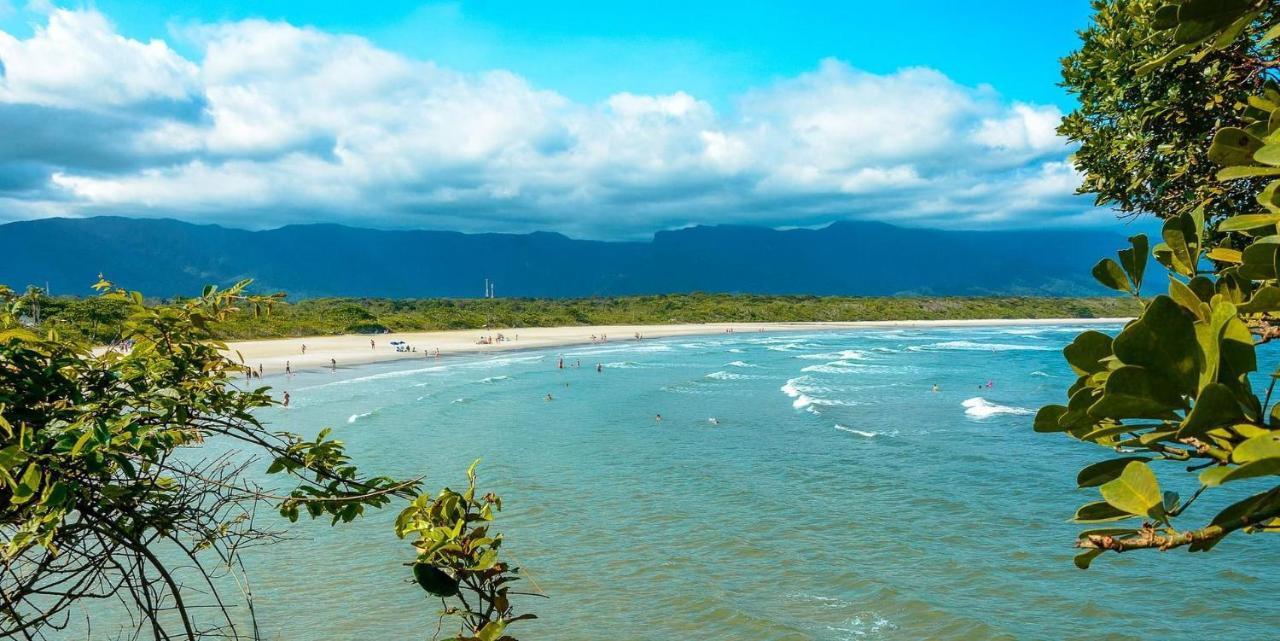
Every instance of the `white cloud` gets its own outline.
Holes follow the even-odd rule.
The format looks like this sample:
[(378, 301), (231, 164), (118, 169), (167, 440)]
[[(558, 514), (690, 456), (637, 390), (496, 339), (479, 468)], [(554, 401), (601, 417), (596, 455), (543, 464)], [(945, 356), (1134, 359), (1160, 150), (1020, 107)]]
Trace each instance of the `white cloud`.
[(187, 100), (197, 88), (198, 67), (175, 53), (165, 42), (155, 40), (145, 43), (125, 38), (116, 33), (103, 15), (92, 11), (72, 11), (57, 9), (50, 12), (46, 25), (38, 27), (32, 37), (22, 40), (0, 31), (0, 59), (5, 73), (0, 80), (0, 101), (66, 107), (117, 106), (151, 100)]
[[(109, 213), (164, 215), (250, 226), (325, 220), (371, 225), (501, 230), (553, 229), (593, 237), (633, 235), (690, 223), (756, 223), (780, 226), (865, 217), (956, 227), (1044, 224), (1060, 216), (1078, 219), (1090, 208), (1071, 195), (1079, 179), (1064, 161), (1067, 149), (1053, 130), (1060, 116), (1055, 107), (1006, 102), (990, 88), (968, 88), (931, 69), (911, 68), (885, 75), (863, 72), (837, 60), (823, 60), (814, 71), (749, 92), (726, 114), (684, 91), (665, 95), (616, 94), (601, 104), (578, 104), (509, 72), (462, 73), (381, 49), (363, 38), (259, 20), (197, 26), (182, 32), (203, 52), (199, 60), (185, 60), (163, 41), (143, 43), (123, 37), (97, 12), (54, 10), (29, 39), (0, 33), (0, 109), (56, 108), (74, 120), (105, 109), (128, 117), (110, 133), (83, 142), (98, 164), (77, 163), (62, 137), (44, 153), (34, 140), (21, 160), (46, 168), (46, 185), (0, 196), (29, 203), (16, 211), (83, 215)], [(0, 175), (15, 161), (0, 143)]]

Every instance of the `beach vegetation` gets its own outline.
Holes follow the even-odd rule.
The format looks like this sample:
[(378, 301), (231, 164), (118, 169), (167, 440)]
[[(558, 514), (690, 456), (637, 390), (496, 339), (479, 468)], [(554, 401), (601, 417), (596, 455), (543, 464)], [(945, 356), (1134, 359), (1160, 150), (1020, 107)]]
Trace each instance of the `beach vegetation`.
[[(444, 613), (457, 616), (458, 627), (448, 638), (489, 641), (511, 638), (506, 626), (530, 615), (515, 615), (507, 593), (516, 575), (499, 554), (502, 537), (489, 529), (502, 500), (492, 493), (478, 496), (473, 465), (465, 493), (421, 494), (422, 478), (398, 478), (366, 471), (325, 428), (314, 436), (268, 430), (257, 412), (282, 404), (269, 388), (243, 384), (245, 365), (225, 355), (217, 327), (238, 314), (268, 317), (278, 298), (246, 294), (247, 281), (227, 289), (207, 288), (200, 296), (158, 305), (102, 280), (96, 302), (70, 301), (58, 314), (90, 328), (111, 325), (110, 331), (63, 332), (44, 315), (34, 328), (31, 305), (48, 303), (39, 294), (0, 287), (0, 596), (0, 638), (63, 638), (79, 600), (111, 600), (127, 611), (131, 629), (93, 629), (94, 638), (260, 638), (241, 554), (247, 547), (281, 542), (290, 521), (324, 518), (337, 527), (401, 500), (407, 504), (394, 533), (411, 541), (403, 575), (387, 577), (417, 591), (412, 579), (445, 601)], [(255, 518), (261, 508), (278, 512), (282, 520)], [(93, 337), (109, 335), (113, 344), (102, 348)]]
[[(1084, 568), (1106, 551), (1169, 550), (1209, 551), (1233, 534), (1280, 531), (1280, 406), (1272, 396), (1280, 373), (1257, 347), (1280, 336), (1280, 111), (1279, 56), (1280, 19), (1273, 4), (1262, 0), (1186, 0), (1175, 3), (1119, 0), (1095, 2), (1094, 24), (1082, 33), (1083, 47), (1064, 62), (1066, 84), (1081, 95), (1081, 107), (1064, 121), (1063, 132), (1082, 144), (1076, 165), (1086, 175), (1083, 190), (1127, 213), (1155, 215), (1165, 220), (1157, 244), (1138, 234), (1113, 258), (1102, 259), (1092, 272), (1101, 284), (1133, 297), (1143, 310), (1114, 337), (1093, 330), (1080, 334), (1063, 352), (1078, 379), (1067, 391), (1067, 402), (1041, 408), (1034, 420), (1035, 431), (1058, 433), (1101, 447), (1112, 455), (1080, 470), (1076, 482), (1099, 497), (1076, 510), (1075, 521), (1087, 525), (1077, 539), (1077, 566)], [(1259, 371), (1270, 372), (1257, 387), (1250, 377)]]

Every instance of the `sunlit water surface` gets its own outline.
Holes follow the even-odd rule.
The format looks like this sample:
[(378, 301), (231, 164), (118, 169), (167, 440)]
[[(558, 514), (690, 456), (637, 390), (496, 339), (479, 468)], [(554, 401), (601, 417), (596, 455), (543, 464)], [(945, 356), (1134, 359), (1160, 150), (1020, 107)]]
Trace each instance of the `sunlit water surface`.
[[(1076, 525), (1067, 522), (1075, 507), (1096, 497), (1096, 490), (1075, 490), (1074, 475), (1082, 465), (1108, 457), (1108, 451), (1030, 430), (1033, 409), (1061, 399), (1072, 378), (1059, 350), (1083, 328), (1042, 326), (772, 334), (742, 333), (370, 366), (269, 381), (292, 394), (292, 407), (262, 412), (272, 428), (308, 433), (331, 425), (367, 470), (405, 476), (427, 473), (429, 487), (460, 486), (468, 463), (482, 457), (481, 483), (503, 495), (507, 507), (497, 523), (516, 562), (550, 599), (523, 598), (518, 604), (541, 617), (512, 630), (522, 639), (570, 640), (713, 639), (790, 640), (903, 639), (1150, 639), (1269, 638), (1280, 623), (1274, 601), (1280, 557), (1265, 536), (1235, 536), (1207, 556), (1182, 552), (1106, 555), (1085, 572), (1071, 565)], [(411, 550), (391, 532), (393, 509), (332, 529), (325, 521), (295, 526), (296, 540), (249, 553), (248, 564), (265, 637), (284, 640), (430, 638), (439, 604), (408, 582)], [(1206, 502), (1191, 518), (1206, 522), (1223, 503)], [(1161, 467), (1166, 478), (1178, 477), (1178, 465)]]

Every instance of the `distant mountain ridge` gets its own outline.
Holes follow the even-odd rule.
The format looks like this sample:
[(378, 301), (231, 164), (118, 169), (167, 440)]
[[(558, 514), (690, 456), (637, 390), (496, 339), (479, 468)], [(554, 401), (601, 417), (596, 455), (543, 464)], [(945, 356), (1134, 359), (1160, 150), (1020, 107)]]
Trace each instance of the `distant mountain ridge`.
[(839, 222), (820, 229), (779, 230), (737, 226), (702, 226), (658, 233), (649, 242), (609, 242), (572, 239), (558, 233), (476, 234), (442, 231), (385, 231), (328, 224), (294, 225), (260, 232), (162, 219), (97, 217), (80, 219), (47, 219), (0, 224), (0, 282), (16, 288), (48, 283), (54, 294), (86, 294), (100, 272), (123, 286), (160, 296), (196, 294), (204, 284), (226, 284), (253, 277), (257, 291), (286, 291), (292, 296), (479, 297), (486, 277), (495, 281), (498, 297), (577, 297), (688, 292), (837, 295), (1086, 295), (1106, 293), (1090, 278), (1090, 266), (1125, 243), (1122, 235), (1105, 231), (1015, 231), (963, 232), (904, 228), (876, 222)]

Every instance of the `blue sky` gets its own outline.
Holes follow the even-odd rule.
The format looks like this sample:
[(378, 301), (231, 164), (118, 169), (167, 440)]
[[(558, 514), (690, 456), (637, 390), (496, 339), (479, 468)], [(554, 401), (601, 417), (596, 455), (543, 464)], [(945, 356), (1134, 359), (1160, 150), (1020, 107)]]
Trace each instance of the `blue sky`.
[(1059, 57), (1071, 50), (1090, 13), (1087, 1), (1021, 2), (801, 3), (337, 2), (245, 2), (157, 3), (115, 0), (63, 5), (0, 0), (0, 112), (21, 134), (0, 146), (0, 220), (105, 213), (170, 217), (251, 227), (322, 221), (377, 226), (509, 231), (551, 229), (588, 237), (638, 237), (666, 227), (723, 223), (806, 226), (859, 217), (946, 228), (1115, 226), (1110, 215), (1071, 193), (1078, 180), (1066, 159), (1071, 150), (1051, 129), (1073, 101), (1057, 84)]

